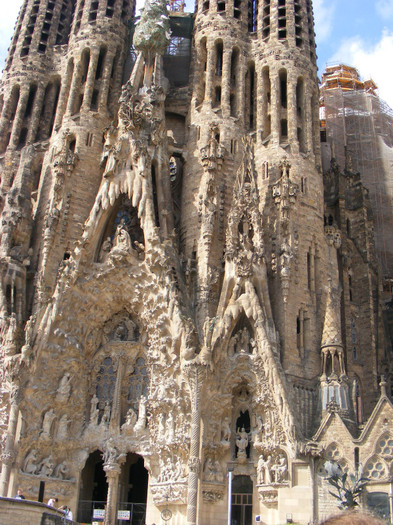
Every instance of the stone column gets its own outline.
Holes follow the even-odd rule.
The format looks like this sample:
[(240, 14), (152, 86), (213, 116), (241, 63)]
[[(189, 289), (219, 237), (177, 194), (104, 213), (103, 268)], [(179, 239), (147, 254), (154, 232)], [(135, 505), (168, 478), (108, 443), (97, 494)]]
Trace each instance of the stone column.
[(105, 514), (104, 525), (115, 525), (117, 516), (118, 495), (119, 479), (121, 470), (121, 466), (117, 463), (111, 463), (104, 464), (104, 469), (108, 483), (108, 487), (106, 509)]
[(66, 73), (63, 81), (61, 87), (56, 115), (54, 124), (54, 128), (56, 131), (60, 128), (63, 116), (66, 110), (67, 103), (71, 84), (73, 76), (74, 66), (73, 61), (69, 61), (67, 67)]
[(0, 482), (0, 496), (7, 497), (8, 493), (8, 488), (11, 470), (15, 457), (15, 452), (14, 448), (16, 435), (16, 431), (18, 419), (20, 398), (18, 386), (13, 388), (15, 389), (11, 393), (11, 402), (9, 414), (8, 425), (5, 444), (3, 452), (1, 456), (2, 464), (2, 468)]
[(100, 90), (98, 102), (98, 110), (101, 114), (101, 112), (107, 109), (107, 105), (108, 93), (111, 80), (111, 76), (113, 65), (114, 58), (114, 54), (108, 51), (105, 57), (103, 69), (102, 78), (100, 82)]
[(230, 76), (231, 74), (231, 62), (232, 50), (229, 46), (224, 44), (223, 57), (222, 85), (222, 111), (223, 117), (230, 117), (230, 102), (231, 80)]
[(30, 144), (34, 142), (36, 137), (37, 130), (40, 122), (40, 117), (45, 93), (45, 89), (43, 85), (39, 85), (35, 97), (34, 105), (32, 113), (30, 128), (27, 137), (27, 143)]
[(205, 97), (205, 101), (212, 102), (213, 98), (213, 80), (215, 73), (215, 45), (214, 41), (210, 40), (207, 43), (207, 57), (206, 76)]
[(288, 91), (287, 96), (288, 118), (288, 139), (291, 146), (291, 153), (298, 153), (299, 147), (297, 132), (297, 108), (296, 85), (297, 81), (296, 76), (292, 75), (288, 75), (287, 86)]
[(245, 121), (245, 109), (246, 99), (245, 101), (246, 95), (246, 71), (247, 69), (244, 57), (240, 52), (239, 54), (238, 80), (237, 84), (238, 110), (238, 114), (239, 122), (244, 125)]
[(122, 353), (118, 355), (117, 364), (117, 371), (116, 380), (111, 410), (110, 424), (109, 427), (114, 430), (118, 432), (120, 426), (121, 406), (121, 392), (122, 382), (124, 374), (126, 356)]
[(73, 114), (80, 88), (82, 73), (82, 57), (79, 57), (79, 61), (75, 67), (74, 72), (71, 83), (70, 91), (67, 108), (67, 113), (71, 115)]
[(13, 125), (9, 144), (12, 148), (17, 148), (23, 123), (27, 104), (29, 97), (30, 90), (30, 86), (26, 85), (21, 88), (21, 92)]
[(314, 148), (313, 147), (314, 142), (313, 129), (313, 119), (314, 117), (312, 107), (312, 96), (308, 91), (305, 85), (304, 100), (304, 120), (305, 124), (304, 129), (304, 138), (306, 150), (308, 152), (312, 152)]
[(278, 144), (280, 136), (280, 90), (279, 77), (277, 72), (272, 72), (271, 81), (271, 129), (272, 139), (274, 143)]
[(90, 110), (92, 95), (94, 89), (96, 72), (99, 56), (99, 49), (91, 49), (91, 52), (87, 77), (85, 86), (84, 95), (82, 106), (83, 111), (88, 111)]
[(201, 429), (200, 404), (200, 378), (201, 372), (200, 365), (189, 365), (188, 372), (188, 376), (191, 394), (191, 433), (190, 454), (188, 464), (189, 469), (188, 482), (187, 515), (186, 521), (187, 525), (196, 525), (197, 521), (198, 486), (200, 471), (200, 459), (199, 455), (200, 449), (200, 433)]

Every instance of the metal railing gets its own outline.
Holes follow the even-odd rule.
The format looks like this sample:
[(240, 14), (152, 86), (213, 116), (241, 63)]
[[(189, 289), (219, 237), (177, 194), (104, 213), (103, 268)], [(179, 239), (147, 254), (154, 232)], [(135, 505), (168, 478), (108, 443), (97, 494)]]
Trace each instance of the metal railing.
[[(145, 525), (146, 503), (136, 503), (120, 502), (118, 505), (118, 510), (130, 511), (130, 520), (116, 520), (115, 524), (122, 525)], [(105, 509), (106, 501), (80, 500), (78, 510), (78, 523), (92, 523), (92, 521), (104, 521), (97, 518), (93, 518), (95, 508), (96, 509)]]

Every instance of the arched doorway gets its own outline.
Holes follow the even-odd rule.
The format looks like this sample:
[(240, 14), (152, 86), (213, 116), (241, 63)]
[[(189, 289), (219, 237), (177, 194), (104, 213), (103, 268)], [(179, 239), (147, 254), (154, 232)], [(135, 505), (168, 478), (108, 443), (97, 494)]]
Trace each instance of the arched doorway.
[(108, 486), (105, 473), (103, 469), (103, 463), (101, 451), (97, 450), (90, 454), (81, 473), (80, 482), (78, 513), (77, 521), (83, 523), (88, 523), (92, 521), (94, 509), (104, 509), (107, 499)]
[(250, 477), (245, 475), (237, 475), (239, 476), (234, 476), (232, 484), (232, 494), (231, 517), (231, 525), (252, 525), (252, 505), (253, 483)]
[[(122, 465), (119, 480), (119, 488), (118, 492), (119, 496), (117, 510), (129, 512), (130, 519), (120, 521), (124, 525), (143, 525), (145, 522), (147, 495), (148, 483), (148, 472), (144, 466), (144, 461), (142, 457), (134, 453), (128, 453), (125, 461)], [(105, 473), (103, 466), (102, 453), (98, 450), (90, 454), (81, 473), (78, 512), (77, 520), (81, 523), (91, 523), (95, 514), (99, 509), (103, 510), (107, 502), (108, 486)]]
[(126, 459), (122, 467), (119, 483), (119, 510), (130, 511), (130, 522), (125, 521), (121, 523), (136, 525), (143, 525), (145, 522), (147, 495), (148, 483), (148, 472), (144, 466), (144, 458), (134, 453), (128, 453)]

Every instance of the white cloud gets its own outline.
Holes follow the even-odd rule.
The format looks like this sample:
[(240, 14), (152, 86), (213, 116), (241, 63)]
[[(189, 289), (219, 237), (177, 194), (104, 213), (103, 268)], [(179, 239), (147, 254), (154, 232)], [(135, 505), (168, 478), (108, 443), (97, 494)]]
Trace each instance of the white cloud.
[(393, 19), (393, 0), (377, 0), (376, 5), (376, 10), (379, 15), (385, 20), (388, 18)]
[(318, 0), (314, 0), (313, 4), (315, 27), (315, 31), (318, 37), (318, 42), (322, 42), (327, 40), (331, 35), (333, 28), (333, 20), (334, 14), (336, 7), (336, 1)]
[(357, 68), (361, 76), (364, 80), (372, 78), (379, 88), (379, 96), (383, 99), (393, 108), (393, 69), (391, 65), (393, 54), (393, 32), (384, 29), (380, 39), (374, 46), (370, 46), (359, 36), (349, 39), (343, 40), (338, 50), (329, 60), (329, 62), (344, 63)]

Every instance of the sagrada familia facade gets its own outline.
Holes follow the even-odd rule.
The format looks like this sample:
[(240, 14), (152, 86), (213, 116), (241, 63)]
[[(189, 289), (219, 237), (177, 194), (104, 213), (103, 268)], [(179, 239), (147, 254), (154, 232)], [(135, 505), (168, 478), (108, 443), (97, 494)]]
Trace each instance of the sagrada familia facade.
[(361, 175), (332, 161), (324, 174), (321, 167), (318, 81), (311, 0), (197, 0), (194, 15), (168, 11), (164, 0), (148, 0), (139, 21), (135, 24), (133, 0), (25, 0), (18, 18), (1, 84), (0, 153), (1, 185), (0, 290), (1, 358), (1, 496), (12, 495), (18, 487), (31, 500), (53, 497), (72, 508), (76, 522), (91, 523), (101, 510), (106, 525), (115, 525), (118, 511), (132, 509), (133, 523), (224, 524), (249, 525), (256, 520), (266, 524), (315, 522), (338, 509), (325, 478), (327, 460), (349, 473), (362, 472), (368, 479), (362, 505), (387, 504), (393, 465), (393, 407), (391, 403), (391, 344), (384, 322), (380, 277), (374, 246), (372, 213)]

